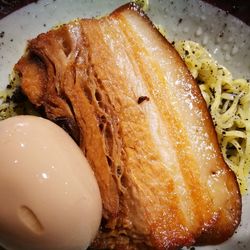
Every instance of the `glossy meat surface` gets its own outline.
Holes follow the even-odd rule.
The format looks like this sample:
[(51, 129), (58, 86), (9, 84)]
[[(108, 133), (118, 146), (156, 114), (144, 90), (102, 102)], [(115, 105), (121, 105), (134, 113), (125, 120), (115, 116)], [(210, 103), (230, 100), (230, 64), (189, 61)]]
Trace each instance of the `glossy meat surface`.
[(218, 145), (214, 127), (198, 86), (175, 50), (136, 6), (131, 4), (120, 8), (108, 16), (98, 19), (85, 19), (77, 20), (37, 37), (29, 42), (27, 52), (16, 65), (15, 70), (21, 74), (23, 91), (34, 105), (44, 107), (46, 116), (64, 127), (78, 143), (94, 170), (101, 192), (103, 204), (103, 221), (97, 237), (92, 247), (99, 249), (176, 249), (184, 245), (199, 244), (214, 244), (222, 242), (231, 236), (240, 222), (241, 210), (241, 199), (236, 179), (233, 173), (224, 162)]

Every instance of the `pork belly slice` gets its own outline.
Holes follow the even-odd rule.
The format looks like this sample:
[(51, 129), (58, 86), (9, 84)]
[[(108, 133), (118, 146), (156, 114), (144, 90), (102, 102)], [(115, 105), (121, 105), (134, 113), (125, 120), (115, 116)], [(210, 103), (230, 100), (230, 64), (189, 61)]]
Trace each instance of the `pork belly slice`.
[(118, 9), (111, 14), (100, 19), (85, 19), (77, 20), (41, 35), (29, 42), (27, 52), (16, 65), (15, 69), (21, 76), (22, 81), (21, 86), (30, 101), (38, 107), (43, 107), (47, 117), (65, 128), (78, 143), (92, 167), (100, 187), (103, 203), (103, 222), (92, 248), (103, 249), (176, 249), (182, 246), (194, 244), (216, 244), (224, 241), (230, 237), (239, 224), (241, 215), (241, 199), (237, 182), (234, 174), (223, 161), (212, 122), (199, 88), (178, 54), (168, 41), (163, 37), (136, 5), (128, 4)]

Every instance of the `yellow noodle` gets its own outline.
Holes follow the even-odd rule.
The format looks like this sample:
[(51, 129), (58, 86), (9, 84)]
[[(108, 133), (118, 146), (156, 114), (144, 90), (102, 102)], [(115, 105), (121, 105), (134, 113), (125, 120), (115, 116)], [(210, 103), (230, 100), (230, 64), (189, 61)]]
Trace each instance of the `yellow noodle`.
[(149, 0), (131, 0), (134, 2), (140, 6), (140, 7), (143, 11), (147, 11), (149, 7)]
[(248, 183), (247, 179), (250, 171), (250, 90), (250, 84), (244, 79), (233, 79), (231, 73), (224, 67), (218, 64), (204, 48), (197, 43), (190, 41), (180, 41), (175, 43), (175, 47), (184, 60), (192, 75), (198, 82), (203, 96), (211, 113), (224, 159), (229, 166), (236, 174), (240, 187), (241, 193), (243, 194), (247, 192)]

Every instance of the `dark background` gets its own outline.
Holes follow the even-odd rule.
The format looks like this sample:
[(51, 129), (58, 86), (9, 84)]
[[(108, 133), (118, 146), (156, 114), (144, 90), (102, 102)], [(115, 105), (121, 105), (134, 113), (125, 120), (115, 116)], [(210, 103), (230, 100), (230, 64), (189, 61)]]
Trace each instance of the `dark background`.
[(250, 0), (205, 0), (205, 1), (218, 7), (227, 11), (231, 14), (237, 17), (249, 25), (250, 25)]
[[(235, 16), (239, 18), (243, 21), (249, 25), (250, 25), (250, 0), (203, 0), (218, 7), (225, 10)], [(37, 0), (6, 0), (0, 0), (0, 19), (15, 10), (22, 7), (22, 6), (26, 5), (31, 2), (37, 2)]]

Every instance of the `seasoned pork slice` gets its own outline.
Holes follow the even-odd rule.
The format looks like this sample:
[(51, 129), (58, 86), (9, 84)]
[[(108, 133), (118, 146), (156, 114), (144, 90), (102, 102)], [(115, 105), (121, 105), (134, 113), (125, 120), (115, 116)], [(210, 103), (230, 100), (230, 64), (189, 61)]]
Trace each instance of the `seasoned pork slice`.
[(98, 19), (87, 19), (77, 20), (41, 35), (29, 42), (27, 52), (16, 65), (15, 69), (20, 75), (22, 80), (21, 87), (31, 102), (38, 107), (43, 107), (47, 117), (65, 128), (79, 144), (92, 167), (100, 187), (103, 203), (103, 219), (101, 229), (91, 248), (102, 249), (176, 249), (184, 245), (199, 244), (215, 244), (224, 241), (230, 237), (240, 222), (241, 212), (241, 199), (237, 182), (235, 176), (223, 160), (217, 141), (214, 127), (198, 86), (175, 50), (136, 5), (130, 4), (118, 9), (108, 16)]

